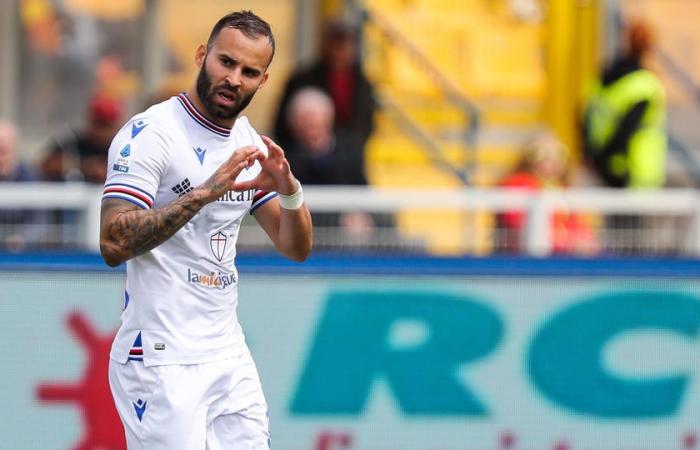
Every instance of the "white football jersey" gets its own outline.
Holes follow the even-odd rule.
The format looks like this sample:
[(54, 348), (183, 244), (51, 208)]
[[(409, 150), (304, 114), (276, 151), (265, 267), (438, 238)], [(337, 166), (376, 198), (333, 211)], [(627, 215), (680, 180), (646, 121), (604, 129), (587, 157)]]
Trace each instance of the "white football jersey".
[[(250, 213), (278, 194), (251, 190), (244, 192), (229, 192), (216, 201), (205, 206), (173, 236), (152, 250), (129, 260), (127, 264), (127, 275), (122, 322), (113, 344), (110, 356), (113, 360), (123, 363), (130, 359), (141, 360), (147, 365), (202, 363), (241, 354), (247, 349), (236, 312), (238, 274), (234, 264), (237, 238), (241, 222), (246, 214)], [(116, 135), (109, 150), (108, 174), (102, 199), (115, 198), (129, 201), (144, 209), (162, 208), (204, 182), (240, 147), (254, 145), (266, 153), (268, 149), (245, 117), (238, 118), (232, 130), (217, 126), (197, 111), (185, 94), (180, 94), (133, 117)], [(254, 178), (262, 169), (257, 161), (254, 165), (240, 174), (239, 180)]]

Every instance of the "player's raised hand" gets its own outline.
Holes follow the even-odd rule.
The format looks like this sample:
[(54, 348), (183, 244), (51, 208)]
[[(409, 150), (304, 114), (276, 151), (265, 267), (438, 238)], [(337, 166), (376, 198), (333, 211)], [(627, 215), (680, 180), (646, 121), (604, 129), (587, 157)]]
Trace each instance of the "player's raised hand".
[(266, 159), (265, 155), (258, 147), (252, 146), (246, 146), (238, 149), (232, 154), (230, 158), (221, 165), (217, 170), (202, 186), (210, 191), (211, 197), (215, 199), (232, 190), (237, 190), (235, 187), (235, 180), (242, 171), (253, 164), (256, 160), (262, 162)]
[(241, 191), (251, 189), (257, 189), (267, 191), (275, 191), (283, 195), (289, 195), (295, 192), (299, 186), (298, 182), (292, 173), (288, 162), (281, 147), (266, 135), (261, 138), (268, 148), (268, 154), (266, 159), (259, 159), (262, 169), (258, 176), (250, 180), (237, 182), (234, 185), (234, 190)]

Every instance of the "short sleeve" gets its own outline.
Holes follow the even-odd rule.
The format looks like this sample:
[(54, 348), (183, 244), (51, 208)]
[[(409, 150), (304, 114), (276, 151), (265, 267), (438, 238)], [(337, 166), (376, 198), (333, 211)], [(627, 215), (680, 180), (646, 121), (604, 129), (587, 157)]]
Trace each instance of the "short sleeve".
[[(260, 207), (278, 195), (278, 193), (259, 190), (256, 189), (253, 196), (253, 200), (250, 209), (250, 214), (252, 214)], [(242, 117), (244, 123), (247, 128), (251, 138), (252, 145), (256, 146), (260, 149), (267, 155), (268, 153), (268, 149), (255, 129), (251, 126), (246, 118)]]
[(269, 192), (260, 190), (256, 190), (254, 194), (253, 200), (251, 205), (250, 212), (252, 214), (260, 207), (277, 196), (279, 194), (276, 192)]
[(102, 199), (115, 198), (126, 200), (144, 209), (150, 209), (153, 205), (161, 178), (167, 166), (168, 154), (168, 146), (163, 134), (159, 132), (154, 124), (150, 124), (144, 120), (132, 120), (121, 130), (114, 139), (109, 150), (107, 176)]

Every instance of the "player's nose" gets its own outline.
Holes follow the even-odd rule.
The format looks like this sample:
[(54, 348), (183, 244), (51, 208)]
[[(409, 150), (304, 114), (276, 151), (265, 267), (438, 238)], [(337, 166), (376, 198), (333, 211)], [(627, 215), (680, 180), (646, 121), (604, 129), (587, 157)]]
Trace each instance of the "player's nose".
[(228, 72), (228, 73), (225, 80), (228, 85), (229, 86), (233, 89), (240, 87), (241, 83), (241, 75), (240, 70), (232, 70)]

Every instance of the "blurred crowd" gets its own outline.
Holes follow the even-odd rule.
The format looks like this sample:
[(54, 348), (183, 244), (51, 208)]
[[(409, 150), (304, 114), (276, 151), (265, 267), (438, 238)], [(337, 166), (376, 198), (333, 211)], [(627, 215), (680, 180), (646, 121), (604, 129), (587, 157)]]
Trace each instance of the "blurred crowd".
[[(602, 68), (600, 76), (593, 81), (581, 108), (580, 123), (582, 152), (576, 155), (550, 132), (544, 131), (522, 143), (521, 161), (496, 184), (504, 189), (525, 190), (564, 189), (575, 184), (574, 174), (583, 170), (595, 177), (598, 185), (619, 188), (658, 188), (664, 186), (666, 149), (664, 88), (645, 62), (654, 44), (653, 30), (646, 23), (634, 21), (627, 24), (615, 58)], [(364, 150), (374, 129), (374, 117), (378, 106), (374, 87), (364, 72), (361, 62), (359, 29), (357, 24), (342, 20), (333, 20), (324, 25), (320, 52), (316, 60), (293, 71), (287, 80), (274, 116), (273, 137), (284, 149), (295, 174), (304, 185), (368, 185)], [(0, 182), (30, 181), (104, 183), (107, 165), (107, 153), (112, 138), (127, 118), (124, 102), (113, 92), (96, 91), (88, 100), (81, 126), (69, 128), (47, 139), (38, 162), (31, 167), (19, 156), (20, 134), (14, 123), (0, 121)], [(588, 216), (560, 211), (551, 218), (552, 247), (556, 253), (595, 254), (600, 247)], [(375, 229), (393, 229), (395, 219), (389, 214), (369, 214), (360, 210), (338, 214), (316, 214), (314, 223), (342, 229), (349, 241), (376, 240)], [(501, 234), (499, 250), (516, 253), (524, 252), (525, 211), (504, 211), (496, 217)], [(69, 216), (56, 214), (48, 219), (30, 211), (2, 211), (0, 223), (32, 223), (70, 220)], [(4, 248), (21, 249), (23, 239), (31, 243), (30, 227), (25, 227), (24, 238), (8, 232), (1, 236)], [(641, 218), (612, 218), (618, 226), (635, 226)], [(50, 47), (51, 39), (40, 34), (35, 45)]]
[[(520, 164), (499, 183), (502, 188), (523, 190), (560, 189), (574, 185), (575, 173), (584, 172), (594, 178), (596, 186), (630, 189), (654, 189), (664, 187), (666, 180), (667, 137), (665, 92), (660, 80), (647, 66), (648, 57), (653, 48), (654, 36), (652, 28), (646, 22), (631, 19), (623, 29), (616, 56), (603, 67), (599, 77), (591, 82), (583, 104), (580, 123), (582, 154), (579, 161), (574, 161), (571, 149), (567, 149), (553, 134), (545, 132), (524, 143)], [(594, 216), (560, 211), (551, 217), (551, 246), (554, 253), (588, 255), (596, 254), (601, 248), (591, 222), (596, 220)], [(522, 253), (524, 249), (526, 219), (523, 211), (512, 211), (498, 215), (498, 227), (503, 236), (500, 249), (507, 252)], [(608, 215), (604, 227), (613, 230), (640, 230), (644, 228), (644, 218), (632, 215)]]

